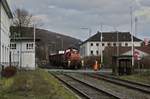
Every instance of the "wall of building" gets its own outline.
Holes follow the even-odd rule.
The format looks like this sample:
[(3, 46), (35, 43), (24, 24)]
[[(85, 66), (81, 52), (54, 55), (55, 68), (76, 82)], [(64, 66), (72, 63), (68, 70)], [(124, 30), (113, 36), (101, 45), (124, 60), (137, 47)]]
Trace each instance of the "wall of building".
[[(34, 43), (32, 42), (11, 42), (11, 45), (14, 44), (16, 44), (16, 48), (13, 48), (11, 47), (11, 57), (12, 65), (18, 66), (18, 68), (34, 69), (35, 69), (35, 55), (34, 48)], [(33, 45), (32, 47), (29, 47), (29, 44)], [(28, 45), (28, 49), (27, 47)]]
[(9, 39), (10, 34), (9, 30), (11, 23), (11, 21), (5, 11), (1, 3), (0, 5), (0, 9), (1, 13), (0, 11), (1, 15), (0, 18), (1, 22), (1, 26), (0, 33), (1, 34), (0, 37), (0, 45), (1, 51), (0, 49), (1, 54), (0, 57), (0, 61), (2, 65), (7, 66), (9, 65), (9, 54), (10, 48), (9, 50), (10, 41), (10, 37)]
[(87, 50), (88, 44), (86, 43), (80, 46), (80, 54), (82, 58), (86, 56), (85, 55), (89, 54), (88, 53), (87, 51), (89, 50)]
[[(81, 57), (90, 56), (97, 56), (101, 55), (101, 48), (103, 52), (105, 48), (106, 47), (111, 46), (111, 47), (115, 46), (119, 46), (118, 45), (122, 47), (128, 47), (126, 46), (131, 47), (132, 45), (132, 43), (130, 42), (101, 42), (103, 43), (99, 42), (87, 42), (83, 44), (80, 46), (80, 49)], [(139, 47), (140, 47), (142, 42), (134, 42), (134, 46)], [(93, 55), (92, 53), (93, 51)]]

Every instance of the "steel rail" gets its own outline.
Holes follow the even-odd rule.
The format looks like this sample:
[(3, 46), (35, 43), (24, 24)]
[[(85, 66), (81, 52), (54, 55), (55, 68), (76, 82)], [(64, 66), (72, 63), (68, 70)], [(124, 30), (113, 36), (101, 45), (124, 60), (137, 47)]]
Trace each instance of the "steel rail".
[[(117, 96), (109, 92), (107, 92), (101, 89), (97, 88), (91, 84), (84, 82), (71, 76), (66, 74), (62, 74), (62, 75), (72, 79), (75, 81), (80, 83), (93, 89), (106, 95), (113, 97), (117, 99), (122, 99), (122, 96)], [(88, 99), (93, 99), (93, 97), (92, 97), (80, 90), (76, 87), (75, 87), (68, 83), (64, 80), (61, 78), (56, 75), (58, 74), (51, 73), (52, 75), (62, 82), (70, 88), (74, 90), (76, 91), (74, 92), (77, 92), (80, 96), (85, 98)]]
[(99, 74), (86, 74), (87, 76), (96, 77), (97, 79), (101, 79), (115, 84), (123, 86), (128, 88), (137, 90), (143, 92), (150, 94), (150, 89), (146, 87), (148, 86), (146, 85), (147, 86), (143, 86), (143, 85), (132, 82), (132, 84), (130, 81), (122, 80), (121, 80), (118, 78), (119, 79), (111, 77)]

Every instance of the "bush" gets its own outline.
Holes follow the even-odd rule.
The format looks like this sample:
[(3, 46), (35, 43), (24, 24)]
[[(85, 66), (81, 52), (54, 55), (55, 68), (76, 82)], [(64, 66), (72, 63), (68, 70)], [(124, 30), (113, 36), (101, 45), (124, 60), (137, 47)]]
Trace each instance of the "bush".
[(11, 77), (15, 75), (17, 71), (17, 68), (13, 66), (9, 67), (11, 66), (7, 67), (1, 72), (2, 76), (7, 78)]

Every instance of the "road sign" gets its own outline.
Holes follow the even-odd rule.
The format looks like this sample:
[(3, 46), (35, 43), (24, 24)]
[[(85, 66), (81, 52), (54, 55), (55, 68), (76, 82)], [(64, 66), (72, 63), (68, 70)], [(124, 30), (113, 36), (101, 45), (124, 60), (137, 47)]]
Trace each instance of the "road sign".
[(141, 60), (140, 53), (138, 51), (134, 51), (134, 59), (137, 60)]
[(148, 38), (144, 38), (144, 40), (145, 46), (149, 45), (150, 40)]

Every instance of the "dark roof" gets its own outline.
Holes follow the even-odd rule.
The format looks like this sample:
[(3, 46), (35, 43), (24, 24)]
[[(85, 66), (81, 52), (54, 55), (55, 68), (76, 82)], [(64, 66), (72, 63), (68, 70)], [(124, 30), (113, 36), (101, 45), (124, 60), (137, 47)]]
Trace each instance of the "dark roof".
[[(88, 42), (92, 42), (91, 41), (93, 42), (100, 41), (100, 37), (102, 33), (103, 41), (104, 42), (116, 42), (117, 40), (117, 33), (118, 33), (118, 41), (131, 41), (131, 34), (128, 32), (102, 32), (103, 33), (97, 32), (98, 33), (88, 39), (81, 44)], [(139, 39), (135, 37), (134, 37), (134, 41), (143, 41)]]
[[(150, 54), (150, 47), (148, 46), (144, 46), (140, 47), (135, 47), (135, 49), (139, 50), (146, 53)], [(131, 51), (131, 47), (119, 47), (119, 53), (121, 54), (125, 53), (129, 51)], [(106, 46), (105, 51), (113, 52), (114, 54), (117, 50), (117, 47), (107, 47)]]
[(7, 2), (7, 0), (0, 0), (0, 1), (2, 4), (9, 18), (13, 18), (13, 16), (9, 6)]
[[(11, 42), (16, 42), (29, 41), (34, 41), (34, 38), (32, 37), (19, 37), (15, 38), (11, 38)], [(40, 39), (38, 38), (36, 38), (36, 41), (40, 41)]]

